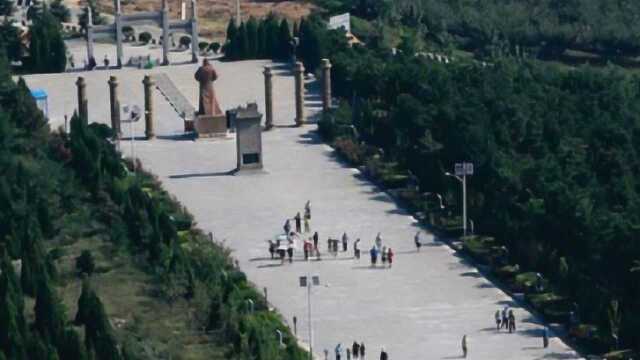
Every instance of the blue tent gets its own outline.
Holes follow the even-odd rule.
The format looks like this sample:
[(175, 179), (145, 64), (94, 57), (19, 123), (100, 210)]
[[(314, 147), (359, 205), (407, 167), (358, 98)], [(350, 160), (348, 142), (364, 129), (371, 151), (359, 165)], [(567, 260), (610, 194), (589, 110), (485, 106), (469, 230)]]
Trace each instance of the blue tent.
[(43, 89), (33, 89), (30, 91), (32, 96), (35, 100), (38, 107), (43, 113), (47, 118), (48, 116), (48, 96), (47, 92)]

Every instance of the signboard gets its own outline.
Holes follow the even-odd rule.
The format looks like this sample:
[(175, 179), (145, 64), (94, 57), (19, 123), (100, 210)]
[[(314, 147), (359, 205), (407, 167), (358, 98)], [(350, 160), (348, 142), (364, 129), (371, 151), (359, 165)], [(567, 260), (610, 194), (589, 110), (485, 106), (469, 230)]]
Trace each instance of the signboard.
[[(301, 276), (300, 275), (299, 280), (300, 287), (306, 287), (309, 285), (308, 282), (309, 280), (307, 276)], [(311, 285), (317, 286), (320, 284), (319, 277), (320, 276), (315, 275), (313, 276), (311, 276)]]
[(300, 288), (301, 287), (307, 287), (307, 276), (303, 276), (299, 277)]
[(138, 105), (128, 106), (130, 105), (123, 105), (122, 108), (121, 119), (122, 117), (122, 122), (136, 122), (140, 119), (142, 111)]
[(474, 171), (474, 168), (473, 163), (462, 162), (464, 163), (456, 163), (454, 167), (455, 175), (460, 176), (462, 176), (473, 175)]
[(329, 29), (337, 29), (341, 27), (345, 29), (347, 31), (346, 32), (350, 33), (350, 16), (349, 12), (344, 14), (339, 15), (331, 17), (330, 16), (329, 23)]

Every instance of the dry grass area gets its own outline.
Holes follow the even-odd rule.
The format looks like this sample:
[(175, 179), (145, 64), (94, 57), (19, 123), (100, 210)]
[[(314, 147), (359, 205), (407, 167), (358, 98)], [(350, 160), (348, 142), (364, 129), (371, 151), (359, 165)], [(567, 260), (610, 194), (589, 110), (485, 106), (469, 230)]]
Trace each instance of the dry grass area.
[[(224, 41), (226, 26), (230, 18), (235, 12), (236, 0), (197, 0), (200, 33), (211, 40)], [(240, 0), (241, 16), (245, 20), (252, 16), (259, 18), (263, 17), (272, 12), (278, 16), (293, 21), (308, 15), (316, 6), (305, 1), (288, 0), (284, 1), (266, 1)], [(161, 0), (123, 0), (121, 4), (125, 13), (140, 11), (160, 10)], [(179, 17), (182, 0), (168, 0), (171, 15), (174, 19)], [(102, 10), (108, 13), (113, 13), (113, 0), (98, 0)], [(187, 0), (187, 14), (189, 14), (190, 1)], [(66, 0), (70, 2), (79, 0)]]

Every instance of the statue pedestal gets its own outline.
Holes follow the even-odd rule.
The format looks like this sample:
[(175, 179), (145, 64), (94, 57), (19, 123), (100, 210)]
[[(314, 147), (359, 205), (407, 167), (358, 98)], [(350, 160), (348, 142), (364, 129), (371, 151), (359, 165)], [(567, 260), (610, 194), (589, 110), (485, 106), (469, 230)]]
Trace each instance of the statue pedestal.
[(199, 115), (196, 117), (194, 127), (198, 137), (227, 137), (227, 119), (225, 115), (222, 115)]

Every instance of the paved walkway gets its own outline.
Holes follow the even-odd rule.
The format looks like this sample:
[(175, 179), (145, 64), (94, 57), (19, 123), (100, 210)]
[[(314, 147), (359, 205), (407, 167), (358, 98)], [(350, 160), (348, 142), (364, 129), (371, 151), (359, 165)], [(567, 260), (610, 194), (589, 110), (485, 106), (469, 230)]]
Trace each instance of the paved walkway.
[[(309, 273), (319, 275), (323, 286), (313, 288), (313, 321), (316, 355), (327, 347), (333, 360), (333, 349), (337, 343), (350, 344), (355, 340), (365, 342), (369, 359), (378, 358), (381, 345), (385, 346), (393, 360), (461, 358), (460, 342), (463, 334), (468, 334), (469, 359), (505, 360), (538, 359), (573, 359), (578, 357), (557, 338), (552, 338), (549, 349), (543, 349), (539, 322), (483, 277), (463, 259), (429, 235), (424, 237), (425, 245), (420, 253), (415, 252), (413, 236), (417, 229), (415, 221), (383, 192), (360, 177), (359, 173), (338, 161), (329, 147), (321, 143), (313, 131), (315, 126), (292, 128), (294, 116), (293, 77), (279, 66), (274, 77), (275, 130), (263, 134), (265, 173), (251, 175), (226, 175), (236, 164), (234, 140), (179, 140), (183, 123), (162, 96), (155, 92), (157, 140), (136, 142), (137, 152), (144, 165), (160, 177), (165, 186), (195, 215), (199, 227), (214, 234), (232, 248), (243, 269), (258, 287), (268, 287), (268, 297), (289, 323), (295, 314), (298, 319), (298, 336), (308, 343), (306, 317), (307, 305), (306, 290), (298, 286), (298, 276)], [(336, 259), (325, 255), (322, 261), (304, 262), (298, 252), (293, 263), (284, 265), (268, 259), (266, 240), (279, 233), (285, 219), (301, 210), (308, 199), (312, 204), (312, 230), (319, 230), (323, 251), (329, 236), (337, 238), (346, 230), (351, 240), (360, 237), (364, 256), (359, 262), (351, 258), (351, 253), (340, 253)], [(230, 108), (254, 99), (264, 109), (262, 60), (231, 63), (214, 63), (220, 75), (216, 90), (223, 108)], [(71, 112), (75, 106), (75, 74), (29, 76), (26, 81), (32, 86), (49, 89), (53, 126), (61, 124), (62, 114)], [(108, 123), (108, 71), (83, 73), (87, 80), (90, 120)], [(120, 78), (122, 102), (143, 104), (142, 79), (145, 71), (121, 70), (113, 73)], [(183, 65), (158, 70), (166, 73), (191, 103), (196, 105), (197, 87), (193, 79), (194, 65)], [(397, 255), (392, 269), (370, 268), (366, 254), (379, 230), (385, 245), (393, 247)], [(495, 333), (493, 313), (504, 305), (514, 306), (519, 331), (515, 334)], [(320, 109), (317, 96), (309, 95), (307, 112), (313, 114)], [(143, 127), (138, 123), (135, 134), (142, 137)]]

